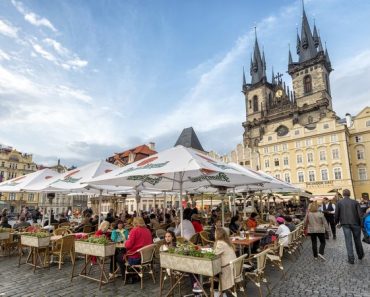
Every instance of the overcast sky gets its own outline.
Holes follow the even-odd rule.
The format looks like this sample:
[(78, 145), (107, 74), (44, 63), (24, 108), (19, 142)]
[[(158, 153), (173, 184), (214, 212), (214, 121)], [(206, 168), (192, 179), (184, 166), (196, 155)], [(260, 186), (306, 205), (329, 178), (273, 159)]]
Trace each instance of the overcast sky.
[[(23, 152), (32, 153), (36, 162), (54, 165), (59, 157), (64, 165), (78, 165), (107, 157), (116, 152), (153, 141), (159, 151), (174, 145), (183, 128), (193, 126), (204, 148), (226, 154), (242, 141), (242, 123), (245, 119), (245, 109), (241, 86), (243, 65), (249, 75), (249, 63), (254, 41), (254, 27), (256, 25), (259, 43), (265, 52), (269, 79), (272, 65), (275, 72), (285, 73), (283, 79), (290, 84), (287, 68), (289, 42), (295, 61), (296, 27), (301, 27), (302, 4), (300, 0), (263, 1), (189, 0), (185, 1), (155, 0), (130, 1), (122, 0), (98, 1), (78, 0), (50, 1), (46, 0), (3, 1), (0, 6), (0, 143), (14, 147)], [(312, 30), (315, 21), (322, 39), (326, 43), (334, 70), (331, 75), (332, 92), (334, 109), (341, 118), (347, 111), (354, 115), (370, 103), (370, 0), (305, 0), (305, 6)]]

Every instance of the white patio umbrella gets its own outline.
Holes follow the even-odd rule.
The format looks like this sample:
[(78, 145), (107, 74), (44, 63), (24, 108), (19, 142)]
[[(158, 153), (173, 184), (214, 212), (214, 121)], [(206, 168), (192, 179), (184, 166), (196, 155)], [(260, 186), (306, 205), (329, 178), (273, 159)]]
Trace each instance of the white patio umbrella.
[(107, 185), (99, 186), (90, 185), (84, 182), (95, 177), (104, 175), (120, 167), (105, 161), (96, 161), (58, 175), (52, 179), (38, 183), (33, 183), (32, 185), (26, 186), (22, 189), (29, 191), (42, 192), (57, 192), (80, 193), (84, 193), (88, 194), (94, 193), (99, 194), (99, 219), (100, 221), (101, 205), (102, 196), (103, 192), (109, 193), (113, 193), (117, 191), (124, 191), (132, 189), (131, 187), (119, 187)]
[(59, 175), (59, 173), (50, 169), (43, 169), (28, 174), (5, 181), (0, 183), (0, 192), (18, 192), (25, 191), (24, 189), (33, 185), (45, 182), (52, 180), (57, 176)]
[[(226, 164), (213, 159), (206, 155), (196, 150), (179, 145), (131, 164), (122, 168), (117, 169), (102, 176), (86, 181), (92, 185), (103, 185), (130, 186), (134, 187), (141, 186), (159, 189), (165, 191), (180, 191), (180, 206), (183, 190), (204, 186), (223, 187), (233, 187), (240, 185), (265, 182), (265, 180), (256, 176), (249, 175), (231, 167)], [(182, 219), (182, 207), (180, 207), (180, 214)]]

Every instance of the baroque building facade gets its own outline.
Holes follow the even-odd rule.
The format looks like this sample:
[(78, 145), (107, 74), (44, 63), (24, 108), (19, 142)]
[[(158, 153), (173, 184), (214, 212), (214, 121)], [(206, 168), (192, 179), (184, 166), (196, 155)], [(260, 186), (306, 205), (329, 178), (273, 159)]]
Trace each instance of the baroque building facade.
[(353, 118), (347, 114), (345, 119), (340, 119), (333, 109), (330, 83), (331, 63), (327, 49), (324, 49), (315, 24), (311, 31), (304, 8), (300, 36), (297, 31), (297, 40), (296, 51), (298, 59), (294, 61), (290, 49), (288, 55), (288, 72), (292, 80), (292, 89), (282, 80), (282, 74), (272, 72), (271, 81), (267, 79), (265, 54), (261, 53), (256, 34), (253, 55), (250, 64), (251, 80), (248, 84), (243, 70), (242, 90), (245, 99), (246, 113), (246, 120), (243, 124), (244, 129), (243, 144), (239, 144), (234, 152), (223, 158), (258, 170), (262, 170), (280, 179), (294, 184), (316, 195), (324, 195), (348, 188), (357, 197), (366, 196), (370, 191), (368, 172), (369, 172), (369, 157), (367, 153), (370, 139), (370, 114), (368, 106)]
[[(22, 176), (33, 172), (37, 170), (37, 165), (33, 162), (33, 158), (32, 154), (23, 153), (17, 150), (10, 146), (0, 145), (0, 182), (1, 182)], [(20, 210), (23, 206), (36, 207), (39, 199), (39, 194), (35, 193), (11, 193), (1, 192), (0, 188), (0, 200), (5, 201), (9, 206), (11, 212), (16, 212)]]

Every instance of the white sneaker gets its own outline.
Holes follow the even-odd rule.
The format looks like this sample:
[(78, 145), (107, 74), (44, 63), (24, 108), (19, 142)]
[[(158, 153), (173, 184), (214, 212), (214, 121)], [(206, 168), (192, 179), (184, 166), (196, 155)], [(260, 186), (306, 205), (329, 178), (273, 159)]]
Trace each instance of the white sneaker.
[(318, 255), (322, 260), (326, 261), (326, 259), (323, 255), (319, 253)]

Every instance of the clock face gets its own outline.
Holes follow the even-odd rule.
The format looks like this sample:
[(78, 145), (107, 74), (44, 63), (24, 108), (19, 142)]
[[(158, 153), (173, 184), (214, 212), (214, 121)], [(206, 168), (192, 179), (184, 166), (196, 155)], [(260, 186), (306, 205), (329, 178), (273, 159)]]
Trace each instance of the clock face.
[(278, 127), (276, 131), (279, 137), (280, 136), (284, 136), (288, 134), (289, 130), (286, 126), (281, 125), (281, 126)]
[(279, 98), (282, 97), (283, 93), (284, 92), (280, 89), (276, 91), (275, 96)]

